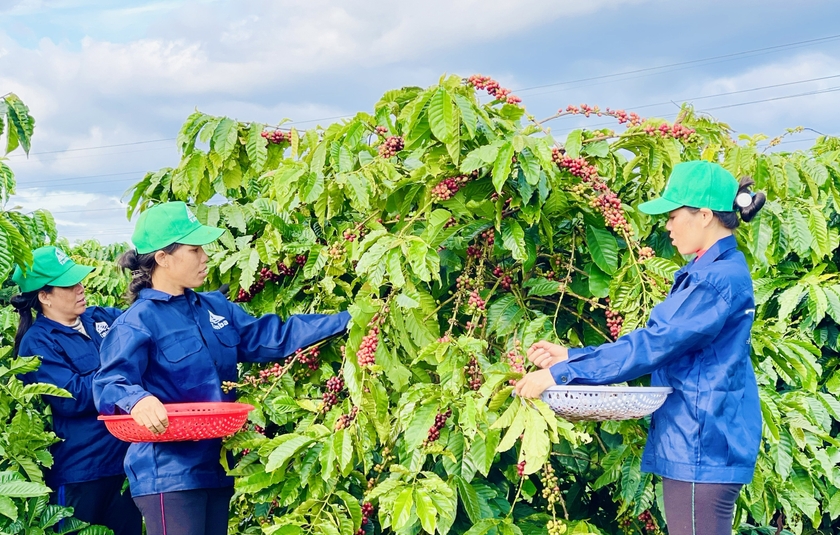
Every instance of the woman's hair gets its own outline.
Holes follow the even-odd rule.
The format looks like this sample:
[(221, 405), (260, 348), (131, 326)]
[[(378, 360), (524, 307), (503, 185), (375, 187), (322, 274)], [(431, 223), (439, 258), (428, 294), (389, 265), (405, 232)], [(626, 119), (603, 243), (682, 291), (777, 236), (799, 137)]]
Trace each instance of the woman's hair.
[(11, 298), (11, 304), (20, 316), (18, 328), (15, 336), (13, 350), (13, 356), (17, 358), (22, 338), (32, 325), (33, 321), (32, 310), (42, 313), (42, 306), (37, 295), (42, 291), (51, 294), (53, 287), (48, 285), (40, 289), (16, 295)]
[[(741, 219), (745, 222), (750, 222), (758, 213), (764, 205), (766, 201), (766, 195), (762, 192), (751, 192), (750, 188), (756, 183), (751, 177), (742, 177), (739, 182), (739, 188), (736, 195), (736, 199), (743, 194), (748, 195), (751, 199), (748, 205), (744, 206), (740, 206), (737, 201), (733, 203), (733, 211), (727, 212), (717, 211), (713, 211), (713, 215), (718, 218), (723, 226), (728, 229), (732, 230), (738, 227)], [(696, 214), (699, 208), (689, 207), (685, 207)]]
[[(152, 275), (157, 266), (155, 258), (156, 251), (144, 254), (138, 254), (136, 249), (130, 249), (121, 255), (117, 262), (119, 266), (131, 270), (132, 279), (129, 284), (126, 297), (129, 303), (133, 303), (142, 289), (148, 288), (152, 288)], [(182, 244), (174, 243), (160, 250), (168, 254), (172, 254)]]

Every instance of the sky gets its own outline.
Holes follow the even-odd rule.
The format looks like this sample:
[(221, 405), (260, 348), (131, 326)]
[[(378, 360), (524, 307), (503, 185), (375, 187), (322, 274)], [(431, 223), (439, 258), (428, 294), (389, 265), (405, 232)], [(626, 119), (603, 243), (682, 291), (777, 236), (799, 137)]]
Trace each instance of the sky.
[[(443, 74), (489, 74), (520, 96), (531, 114), (546, 118), (567, 105), (580, 103), (638, 111), (642, 116), (672, 118), (684, 100), (730, 124), (737, 133), (777, 135), (796, 125), (810, 129), (786, 139), (783, 149), (807, 148), (819, 133), (840, 135), (840, 3), (835, 0), (764, 1), (671, 0), (427, 0), (418, 3), (371, 0), (142, 1), (138, 0), (0, 0), (0, 94), (15, 92), (29, 107), (37, 122), (30, 155), (13, 153), (9, 162), (17, 177), (19, 189), (6, 208), (49, 209), (55, 216), (60, 234), (73, 241), (95, 237), (104, 243), (129, 240), (133, 224), (127, 220), (122, 195), (147, 172), (179, 163), (174, 139), (183, 121), (193, 110), (273, 124), (287, 118), (298, 128), (309, 128), (370, 109), (385, 91), (407, 85), (430, 86)], [(604, 119), (565, 117), (549, 123), (558, 139), (577, 126), (604, 124)]]

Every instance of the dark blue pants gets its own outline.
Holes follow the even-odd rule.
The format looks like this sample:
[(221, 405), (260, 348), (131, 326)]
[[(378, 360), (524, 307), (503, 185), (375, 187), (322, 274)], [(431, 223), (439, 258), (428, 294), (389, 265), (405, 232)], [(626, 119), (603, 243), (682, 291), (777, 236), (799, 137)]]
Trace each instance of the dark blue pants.
[(663, 478), (663, 491), (666, 521), (669, 535), (731, 535), (735, 504), (742, 488), (740, 484), (693, 483)]
[(52, 497), (53, 501), (59, 505), (74, 507), (74, 516), (80, 520), (96, 525), (103, 525), (114, 531), (114, 535), (141, 535), (142, 521), (140, 513), (130, 496), (128, 489), (122, 492), (123, 486), (127, 479), (124, 475), (101, 478), (90, 482), (67, 484), (60, 486)]
[(141, 512), (146, 525), (146, 535), (227, 535), (230, 500), (233, 494), (233, 487), (214, 489), (201, 489), (171, 492), (135, 497), (134, 500)]

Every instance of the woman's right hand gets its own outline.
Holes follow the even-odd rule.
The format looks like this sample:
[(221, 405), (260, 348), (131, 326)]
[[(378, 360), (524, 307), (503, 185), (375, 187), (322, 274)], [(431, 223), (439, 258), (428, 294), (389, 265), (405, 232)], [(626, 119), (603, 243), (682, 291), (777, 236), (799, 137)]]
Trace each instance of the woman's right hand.
[(532, 345), (527, 351), (527, 358), (538, 367), (542, 369), (546, 369), (557, 363), (568, 359), (568, 350), (566, 347), (543, 340)]
[(131, 410), (130, 414), (136, 423), (143, 426), (156, 435), (162, 434), (169, 426), (167, 411), (159, 399), (153, 396), (147, 396), (138, 401)]

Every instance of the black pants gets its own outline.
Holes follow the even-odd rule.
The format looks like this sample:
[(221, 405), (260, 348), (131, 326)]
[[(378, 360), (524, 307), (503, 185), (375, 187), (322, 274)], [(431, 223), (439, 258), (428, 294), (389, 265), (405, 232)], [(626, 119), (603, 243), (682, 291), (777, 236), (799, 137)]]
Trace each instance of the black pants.
[(202, 489), (170, 492), (136, 497), (134, 499), (141, 512), (146, 524), (146, 535), (227, 535), (230, 500), (233, 494), (233, 488), (220, 488), (218, 489)]
[(685, 482), (663, 478), (663, 488), (665, 513), (669, 535), (730, 535), (734, 532), (732, 528), (735, 503), (742, 488), (742, 484), (718, 484)]
[(96, 525), (103, 525), (113, 530), (115, 535), (141, 535), (142, 521), (140, 513), (130, 496), (128, 489), (123, 494), (122, 489), (127, 477), (123, 475), (103, 478), (88, 482), (67, 484), (60, 486), (52, 497), (53, 501), (59, 505), (69, 506), (74, 508), (74, 516), (80, 520)]

